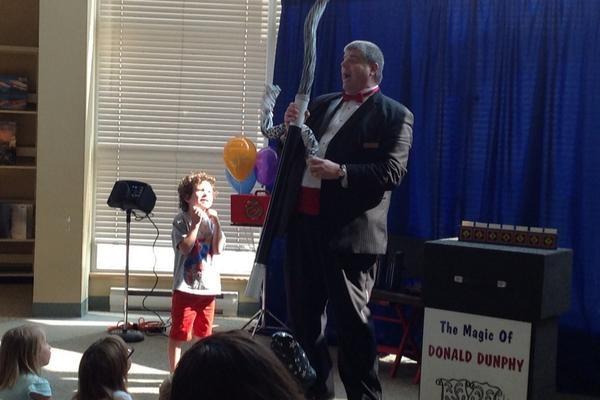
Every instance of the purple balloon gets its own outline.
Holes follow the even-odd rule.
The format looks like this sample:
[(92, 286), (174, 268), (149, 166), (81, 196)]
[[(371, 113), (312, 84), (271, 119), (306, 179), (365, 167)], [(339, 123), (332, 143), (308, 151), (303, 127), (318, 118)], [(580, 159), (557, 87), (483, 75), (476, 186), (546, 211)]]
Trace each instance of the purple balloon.
[(256, 180), (263, 185), (267, 186), (272, 184), (274, 181), (276, 176), (278, 163), (278, 156), (275, 150), (269, 147), (265, 147), (257, 152), (255, 167), (256, 173)]

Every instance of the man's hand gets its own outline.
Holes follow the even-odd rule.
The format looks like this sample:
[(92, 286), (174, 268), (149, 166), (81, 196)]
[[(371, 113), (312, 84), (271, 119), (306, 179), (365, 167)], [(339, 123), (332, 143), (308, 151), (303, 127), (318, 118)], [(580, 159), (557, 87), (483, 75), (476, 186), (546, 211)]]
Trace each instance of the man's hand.
[(327, 180), (339, 179), (340, 164), (334, 162), (329, 160), (313, 156), (308, 158), (307, 162), (310, 174), (314, 177), (322, 179)]
[[(296, 103), (292, 102), (293, 103), (290, 103), (284, 115), (284, 122), (286, 126), (289, 126), (289, 124), (297, 120), (300, 112), (298, 105)], [(308, 118), (310, 114), (308, 110), (305, 113), (305, 119), (307, 119)]]

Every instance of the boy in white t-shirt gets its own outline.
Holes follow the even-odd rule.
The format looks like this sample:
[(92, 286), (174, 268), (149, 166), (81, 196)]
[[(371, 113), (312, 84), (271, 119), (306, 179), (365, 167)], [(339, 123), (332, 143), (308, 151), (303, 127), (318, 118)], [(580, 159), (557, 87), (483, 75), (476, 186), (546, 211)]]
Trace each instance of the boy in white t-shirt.
[(215, 191), (215, 178), (203, 172), (194, 172), (181, 180), (178, 188), (180, 211), (173, 220), (172, 237), (172, 244), (175, 252), (173, 292), (171, 314), (172, 321), (168, 344), (168, 352), (170, 371), (174, 370), (181, 356), (181, 346), (183, 342), (202, 338), (211, 334), (215, 308), (215, 296), (221, 293), (220, 275), (213, 263), (213, 256), (221, 253), (224, 247), (225, 240), (216, 211), (212, 209)]

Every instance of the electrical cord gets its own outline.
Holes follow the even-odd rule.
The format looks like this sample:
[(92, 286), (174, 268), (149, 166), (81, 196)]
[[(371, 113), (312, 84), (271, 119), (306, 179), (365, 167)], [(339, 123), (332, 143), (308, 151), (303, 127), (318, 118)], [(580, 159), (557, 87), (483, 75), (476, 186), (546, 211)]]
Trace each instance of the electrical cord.
[(170, 324), (165, 322), (159, 313), (155, 310), (148, 308), (145, 303), (148, 297), (154, 293), (158, 284), (159, 277), (156, 271), (157, 258), (156, 253), (156, 244), (160, 234), (160, 232), (157, 226), (148, 213), (145, 217), (141, 217), (141, 219), (147, 218), (156, 230), (156, 235), (152, 244), (152, 248), (154, 260), (152, 270), (153, 275), (154, 273), (154, 283), (150, 291), (142, 300), (142, 306), (143, 310), (153, 313), (157, 317), (159, 321), (151, 321), (145, 322), (141, 317), (138, 325), (145, 327), (145, 329), (140, 329), (149, 334), (151, 333), (156, 334), (161, 334), (166, 335), (166, 331)]
[(146, 294), (142, 300), (142, 306), (143, 310), (153, 313), (158, 319), (158, 321), (147, 321), (142, 317), (139, 318), (137, 323), (133, 323), (127, 322), (127, 326), (124, 325), (124, 321), (118, 321), (116, 325), (108, 328), (108, 333), (125, 330), (137, 330), (142, 332), (149, 336), (154, 335), (167, 335), (166, 332), (170, 325), (170, 318), (166, 323), (157, 311), (149, 308), (145, 305), (146, 299), (153, 294), (157, 287), (159, 278), (156, 272), (157, 257), (156, 256), (156, 243), (160, 234), (159, 229), (148, 213), (147, 215), (140, 217), (133, 210), (133, 214), (136, 221), (140, 221), (146, 218), (152, 223), (156, 231), (156, 235), (153, 241), (152, 247), (154, 259), (152, 271), (154, 275), (155, 279), (154, 283), (148, 294)]
[(145, 333), (145, 334), (150, 336), (156, 334), (165, 334), (167, 326), (165, 325), (163, 321), (147, 321), (142, 317), (140, 317), (137, 323), (132, 323), (128, 322), (125, 328), (123, 321), (118, 321), (116, 325), (108, 328), (108, 332), (111, 333), (116, 331), (131, 330), (137, 330)]

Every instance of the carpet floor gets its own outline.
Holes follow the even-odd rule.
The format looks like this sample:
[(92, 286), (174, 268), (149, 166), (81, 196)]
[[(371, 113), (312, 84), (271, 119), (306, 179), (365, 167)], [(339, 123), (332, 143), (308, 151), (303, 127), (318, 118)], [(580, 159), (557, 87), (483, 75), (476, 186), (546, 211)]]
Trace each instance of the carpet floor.
[[(123, 317), (122, 313), (90, 312), (82, 318), (64, 319), (31, 319), (32, 284), (0, 284), (0, 336), (8, 329), (26, 323), (34, 323), (42, 326), (53, 349), (50, 364), (43, 369), (43, 375), (49, 380), (54, 392), (53, 400), (70, 400), (77, 386), (77, 370), (82, 353), (94, 341), (109, 334), (108, 330), (122, 321)], [(158, 388), (168, 374), (167, 350), (167, 336), (159, 334), (145, 334), (143, 341), (130, 344), (136, 349), (129, 375), (129, 389), (135, 400), (154, 400), (158, 398)], [(419, 396), (419, 388), (413, 381), (417, 366), (412, 360), (404, 359), (395, 377), (390, 376), (394, 355), (380, 358), (380, 373), (385, 399), (417, 400)], [(215, 321), (215, 331), (238, 329), (247, 323), (249, 318), (231, 318), (217, 317)], [(128, 314), (128, 322), (137, 323), (152, 321), (168, 320), (168, 314), (141, 313), (134, 311)], [(566, 394), (557, 394), (555, 400), (592, 400), (598, 398)], [(336, 399), (346, 399), (345, 391), (336, 372), (335, 379)], [(335, 348), (332, 348), (332, 356), (335, 360)]]
[[(90, 312), (84, 317), (71, 319), (31, 318), (31, 300), (22, 300), (32, 298), (31, 285), (0, 284), (0, 336), (8, 329), (26, 323), (34, 323), (40, 325), (45, 330), (49, 344), (52, 346), (52, 355), (49, 365), (44, 368), (43, 374), (50, 382), (54, 393), (53, 400), (67, 400), (71, 398), (77, 386), (77, 370), (82, 353), (94, 341), (109, 334), (108, 330), (122, 321), (123, 317), (122, 313)], [(167, 347), (167, 337), (162, 334), (146, 334), (143, 341), (131, 344), (135, 349), (132, 365), (128, 375), (129, 389), (135, 400), (154, 400), (158, 398), (158, 389), (161, 382), (168, 376)], [(390, 370), (393, 360), (393, 355), (381, 359), (380, 370), (385, 397), (389, 399), (399, 399), (414, 400), (418, 399), (418, 387), (412, 380), (416, 370), (416, 364), (407, 359), (394, 378), (390, 377)], [(217, 317), (215, 321), (215, 331), (238, 329), (248, 323), (248, 318)], [(128, 314), (129, 323), (141, 323), (151, 321), (160, 321), (159, 316), (166, 322), (169, 316), (164, 313), (158, 315), (133, 311)], [(346, 399), (343, 386), (336, 372), (336, 399)], [(332, 355), (335, 360), (335, 349), (332, 347)], [(260, 340), (261, 336), (257, 334), (256, 339)]]

